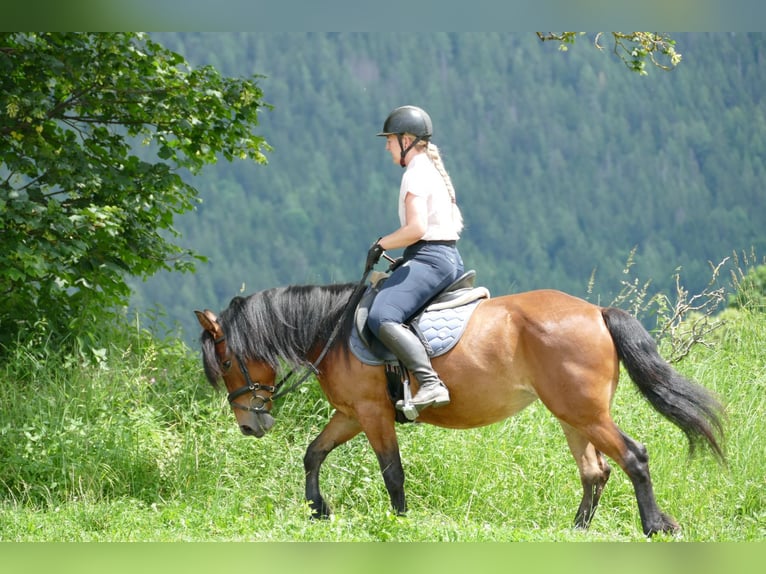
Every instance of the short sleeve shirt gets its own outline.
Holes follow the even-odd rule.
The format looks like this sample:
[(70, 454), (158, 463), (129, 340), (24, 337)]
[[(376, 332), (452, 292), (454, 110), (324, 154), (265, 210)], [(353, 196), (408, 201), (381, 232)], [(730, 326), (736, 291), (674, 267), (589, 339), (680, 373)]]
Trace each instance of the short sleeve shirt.
[(405, 199), (408, 192), (416, 196), (425, 198), (427, 206), (427, 230), (421, 239), (429, 241), (444, 240), (456, 240), (460, 237), (453, 220), (453, 204), (443, 178), (426, 154), (421, 152), (409, 162), (402, 177), (399, 198), (399, 219), (402, 226), (406, 225), (406, 216)]

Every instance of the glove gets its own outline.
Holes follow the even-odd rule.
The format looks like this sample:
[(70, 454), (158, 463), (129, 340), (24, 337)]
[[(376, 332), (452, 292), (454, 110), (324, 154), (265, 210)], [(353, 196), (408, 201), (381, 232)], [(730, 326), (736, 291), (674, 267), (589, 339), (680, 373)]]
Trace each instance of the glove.
[(369, 272), (375, 265), (383, 254), (384, 250), (379, 243), (379, 238), (370, 248), (368, 252), (367, 257), (365, 268), (365, 273)]

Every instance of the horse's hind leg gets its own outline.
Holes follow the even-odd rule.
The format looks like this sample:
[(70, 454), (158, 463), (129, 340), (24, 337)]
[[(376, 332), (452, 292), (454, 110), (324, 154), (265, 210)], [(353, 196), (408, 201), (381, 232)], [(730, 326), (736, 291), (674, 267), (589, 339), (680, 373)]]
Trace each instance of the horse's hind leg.
[(321, 495), (319, 483), (320, 468), (327, 456), (333, 449), (349, 440), (361, 432), (361, 428), (356, 420), (349, 417), (338, 411), (334, 415), (322, 431), (308, 447), (303, 459), (306, 479), (305, 490), (305, 496), (312, 511), (312, 518), (327, 518), (330, 514), (330, 509)]
[(621, 436), (627, 448), (627, 452), (620, 464), (632, 481), (637, 500), (644, 533), (647, 537), (659, 532), (673, 533), (681, 529), (673, 518), (660, 511), (654, 493), (649, 471), (648, 454), (645, 447), (628, 436), (618, 429)]
[(678, 525), (670, 516), (663, 513), (657, 505), (649, 470), (648, 455), (645, 447), (622, 432), (610, 418), (589, 425), (580, 430), (597, 449), (613, 460), (623, 469), (630, 479), (633, 485), (641, 519), (643, 532), (647, 537), (659, 532), (673, 533), (680, 529)]
[(602, 453), (598, 451), (588, 439), (575, 428), (560, 420), (562, 428), (564, 432), (571, 452), (577, 464), (583, 489), (583, 497), (577, 511), (574, 522), (577, 528), (587, 529), (592, 519), (602, 493), (611, 473), (611, 469)]

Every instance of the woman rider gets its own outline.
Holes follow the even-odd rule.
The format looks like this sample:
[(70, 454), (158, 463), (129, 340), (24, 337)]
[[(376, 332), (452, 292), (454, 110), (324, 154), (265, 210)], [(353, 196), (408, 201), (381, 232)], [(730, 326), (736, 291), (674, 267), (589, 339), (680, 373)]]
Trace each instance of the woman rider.
[[(433, 368), (426, 350), (418, 337), (404, 324), (434, 296), (460, 276), (464, 270), (463, 261), (456, 246), (463, 224), (451, 179), (444, 166), (437, 147), (431, 142), (432, 124), (430, 116), (421, 108), (409, 105), (395, 108), (384, 122), (383, 130), (376, 135), (386, 137), (386, 148), (393, 160), (405, 169), (401, 181), (398, 204), (400, 227), (377, 240), (368, 252), (367, 268), (371, 269), (385, 250), (404, 248), (402, 259), (385, 282), (374, 300), (368, 316), (368, 327), (417, 379), (420, 387), (411, 402), (419, 411), (430, 406), (438, 407), (450, 403), (449, 392)], [(396, 408), (403, 408), (400, 400)]]

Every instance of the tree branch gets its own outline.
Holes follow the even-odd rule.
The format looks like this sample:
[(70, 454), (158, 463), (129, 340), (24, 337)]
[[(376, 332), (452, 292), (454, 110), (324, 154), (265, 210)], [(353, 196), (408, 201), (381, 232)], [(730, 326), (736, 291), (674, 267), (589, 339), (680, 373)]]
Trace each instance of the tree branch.
[[(646, 75), (645, 63), (647, 59), (657, 68), (667, 71), (674, 69), (680, 62), (682, 57), (675, 49), (675, 42), (666, 34), (646, 32), (632, 32), (628, 33), (616, 32), (611, 32), (613, 43), (613, 52), (629, 69), (642, 75)], [(586, 34), (583, 32), (564, 32), (560, 33), (548, 32), (535, 32), (541, 41), (556, 41), (561, 43), (560, 49), (567, 50), (568, 46), (575, 43), (577, 36)], [(603, 50), (601, 43), (603, 32), (597, 32), (593, 43), (598, 50)], [(667, 59), (667, 63), (663, 63), (658, 59), (658, 55)]]

